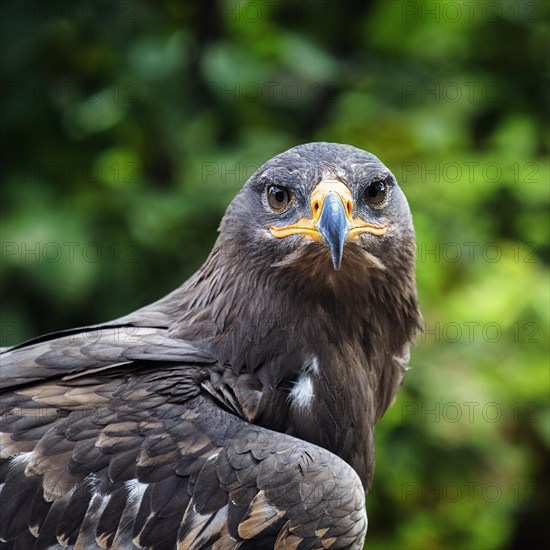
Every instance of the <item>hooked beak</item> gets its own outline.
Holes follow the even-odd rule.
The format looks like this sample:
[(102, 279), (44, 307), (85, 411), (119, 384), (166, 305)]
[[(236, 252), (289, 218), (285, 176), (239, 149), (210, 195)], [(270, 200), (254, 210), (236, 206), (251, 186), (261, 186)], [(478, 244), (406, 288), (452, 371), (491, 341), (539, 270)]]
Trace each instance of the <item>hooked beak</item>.
[(326, 195), (319, 219), (316, 224), (319, 233), (330, 248), (334, 267), (337, 271), (340, 268), (343, 252), (344, 243), (348, 233), (350, 224), (347, 217), (342, 201), (336, 193), (331, 191)]
[(347, 240), (358, 240), (363, 232), (379, 236), (384, 235), (387, 229), (387, 225), (377, 226), (367, 222), (358, 217), (352, 219), (353, 205), (352, 196), (349, 189), (343, 182), (333, 179), (323, 179), (312, 192), (310, 203), (312, 212), (312, 218), (302, 218), (294, 224), (282, 227), (272, 226), (268, 228), (275, 237), (282, 238), (296, 234), (300, 234), (312, 240), (326, 243), (330, 248), (334, 269), (339, 270), (342, 261), (344, 244)]

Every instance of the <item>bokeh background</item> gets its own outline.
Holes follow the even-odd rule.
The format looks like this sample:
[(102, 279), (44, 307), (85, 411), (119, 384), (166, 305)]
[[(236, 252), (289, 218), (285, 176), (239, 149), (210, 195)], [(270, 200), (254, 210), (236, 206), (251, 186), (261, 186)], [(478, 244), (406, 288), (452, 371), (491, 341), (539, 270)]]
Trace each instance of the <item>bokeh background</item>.
[(549, 2), (529, 1), (464, 2), (287, 0), (256, 1), (168, 0), (60, 1), (6, 0), (1, 7), (2, 64), (1, 339), (5, 346), (45, 332), (108, 320), (151, 302), (179, 285), (204, 261), (215, 239), (217, 226), (229, 201), (249, 175), (267, 159), (293, 145), (311, 141), (346, 142), (375, 153), (394, 171), (409, 199), (418, 235), (418, 287), (426, 326), (412, 355), (411, 370), (396, 403), (377, 426), (377, 472), (367, 501), (370, 523), (366, 547), (373, 549), (511, 549), (543, 547), (548, 499), (548, 396), (549, 237), (548, 90)]

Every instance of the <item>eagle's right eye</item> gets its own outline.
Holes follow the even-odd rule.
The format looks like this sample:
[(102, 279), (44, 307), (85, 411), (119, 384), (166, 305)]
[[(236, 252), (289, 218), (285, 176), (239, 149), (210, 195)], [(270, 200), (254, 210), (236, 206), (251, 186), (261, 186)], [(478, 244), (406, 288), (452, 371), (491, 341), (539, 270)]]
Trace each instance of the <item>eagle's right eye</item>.
[(279, 185), (269, 185), (266, 190), (268, 203), (271, 209), (279, 213), (285, 210), (290, 205), (292, 201), (292, 197), (290, 191), (286, 187)]

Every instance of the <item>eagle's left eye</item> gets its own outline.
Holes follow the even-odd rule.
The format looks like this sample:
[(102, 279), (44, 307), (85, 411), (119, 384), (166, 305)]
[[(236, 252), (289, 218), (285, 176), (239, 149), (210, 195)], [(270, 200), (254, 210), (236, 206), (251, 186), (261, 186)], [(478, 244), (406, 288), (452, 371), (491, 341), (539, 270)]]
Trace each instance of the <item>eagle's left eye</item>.
[(287, 208), (290, 204), (292, 199), (290, 191), (286, 187), (278, 185), (269, 185), (266, 190), (268, 203), (271, 209), (277, 212), (281, 212)]
[(375, 181), (368, 184), (364, 192), (365, 199), (371, 204), (376, 205), (380, 204), (386, 199), (387, 193), (387, 188), (386, 184), (382, 181)]

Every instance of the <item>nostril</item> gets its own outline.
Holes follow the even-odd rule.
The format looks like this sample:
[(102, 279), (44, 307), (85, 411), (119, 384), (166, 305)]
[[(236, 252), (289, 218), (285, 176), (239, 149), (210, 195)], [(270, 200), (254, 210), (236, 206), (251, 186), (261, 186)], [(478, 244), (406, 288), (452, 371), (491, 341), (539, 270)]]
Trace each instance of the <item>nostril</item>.
[(319, 211), (320, 207), (319, 201), (315, 200), (312, 205), (313, 209), (313, 213), (315, 214)]
[(352, 211), (353, 207), (352, 203), (349, 199), (346, 203), (346, 209), (349, 216), (353, 215), (352, 214)]

